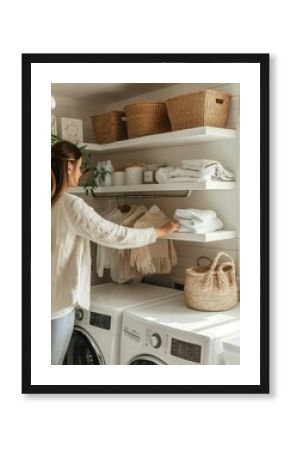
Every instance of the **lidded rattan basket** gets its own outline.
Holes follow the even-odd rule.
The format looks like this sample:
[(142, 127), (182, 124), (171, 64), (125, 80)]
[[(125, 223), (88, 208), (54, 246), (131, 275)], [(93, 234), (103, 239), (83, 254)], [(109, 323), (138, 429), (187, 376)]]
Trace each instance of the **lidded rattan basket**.
[(98, 114), (91, 117), (91, 121), (93, 130), (97, 143), (101, 144), (110, 143), (115, 141), (127, 139), (128, 137), (127, 133), (126, 120), (124, 111), (112, 111), (104, 113)]
[[(238, 303), (238, 289), (237, 285), (234, 261), (231, 256), (223, 252), (219, 252), (213, 260), (206, 257), (199, 257), (197, 261), (197, 265), (186, 269), (186, 277), (184, 291), (187, 306), (193, 309), (203, 311), (224, 311), (232, 308)], [(202, 258), (209, 260), (210, 265), (201, 265), (200, 262)], [(221, 257), (227, 258), (225, 262), (220, 262)]]
[(208, 89), (203, 91), (190, 93), (167, 99), (166, 104), (172, 130), (178, 130), (198, 127), (203, 126), (208, 126), (224, 128), (227, 123), (229, 112), (231, 97), (228, 93)]
[(167, 132), (171, 130), (170, 122), (167, 113), (166, 103), (162, 102), (140, 102), (125, 106), (124, 110), (126, 115), (128, 135), (129, 138), (133, 138)]

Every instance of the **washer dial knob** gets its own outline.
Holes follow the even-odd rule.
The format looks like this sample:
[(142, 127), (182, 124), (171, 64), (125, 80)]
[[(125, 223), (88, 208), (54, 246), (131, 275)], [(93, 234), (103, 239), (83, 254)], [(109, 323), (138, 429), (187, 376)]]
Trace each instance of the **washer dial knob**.
[(76, 308), (75, 312), (76, 316), (76, 317), (79, 321), (83, 320), (84, 316), (84, 312), (83, 311), (81, 308)]
[(153, 348), (159, 348), (161, 345), (161, 337), (158, 333), (154, 333), (150, 336), (149, 341), (150, 343)]

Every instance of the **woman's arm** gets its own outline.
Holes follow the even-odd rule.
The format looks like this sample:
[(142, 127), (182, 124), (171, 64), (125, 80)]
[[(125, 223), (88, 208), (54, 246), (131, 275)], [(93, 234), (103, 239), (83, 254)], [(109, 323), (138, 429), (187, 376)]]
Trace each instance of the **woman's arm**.
[(179, 230), (180, 226), (179, 224), (173, 221), (170, 221), (158, 229), (157, 227), (155, 230), (157, 234), (157, 238), (160, 238), (165, 236), (171, 233), (175, 232)]
[(125, 227), (104, 219), (80, 198), (76, 197), (67, 212), (74, 231), (80, 236), (107, 247), (118, 249), (130, 249), (144, 246), (155, 242), (157, 238), (166, 236), (168, 234), (177, 230), (179, 226), (175, 222), (170, 222), (162, 227), (156, 229), (152, 227), (144, 229), (137, 229)]

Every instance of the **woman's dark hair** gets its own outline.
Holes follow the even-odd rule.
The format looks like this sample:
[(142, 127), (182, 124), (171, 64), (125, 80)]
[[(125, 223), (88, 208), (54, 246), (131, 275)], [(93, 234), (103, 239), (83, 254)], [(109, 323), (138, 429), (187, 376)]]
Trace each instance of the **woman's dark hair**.
[(56, 201), (61, 193), (64, 186), (67, 182), (67, 169), (69, 161), (76, 165), (76, 161), (80, 159), (82, 155), (80, 149), (75, 145), (67, 141), (59, 141), (51, 146), (51, 205), (53, 206)]

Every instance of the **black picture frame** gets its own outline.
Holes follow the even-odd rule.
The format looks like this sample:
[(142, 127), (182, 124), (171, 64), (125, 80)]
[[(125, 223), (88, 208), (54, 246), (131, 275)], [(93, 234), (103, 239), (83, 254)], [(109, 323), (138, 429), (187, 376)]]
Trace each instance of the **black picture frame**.
[[(269, 67), (270, 55), (253, 53), (205, 54), (62, 54), (47, 54), (22, 54), (22, 61), (22, 394), (30, 393), (35, 394), (42, 393), (53, 394), (57, 393), (94, 394), (259, 394), (269, 394), (269, 255)], [(260, 383), (253, 385), (130, 385), (38, 385), (32, 384), (31, 377), (31, 137), (31, 66), (35, 63), (43, 64), (50, 63), (97, 63), (145, 63), (187, 63), (191, 64), (202, 63), (213, 65), (217, 63), (231, 63), (258, 64), (260, 69), (260, 250), (260, 261), (261, 265), (260, 280)]]

